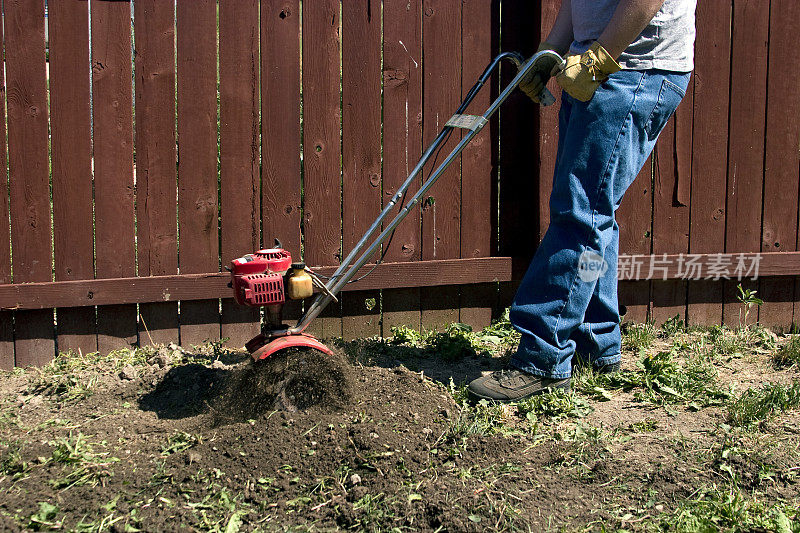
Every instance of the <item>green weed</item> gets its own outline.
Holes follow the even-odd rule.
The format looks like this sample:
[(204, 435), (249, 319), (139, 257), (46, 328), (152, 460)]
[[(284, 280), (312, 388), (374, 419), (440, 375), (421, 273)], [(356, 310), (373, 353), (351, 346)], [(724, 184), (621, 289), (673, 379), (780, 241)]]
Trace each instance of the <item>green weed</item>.
[(765, 302), (756, 296), (757, 291), (749, 289), (743, 289), (742, 285), (738, 283), (737, 288), (738, 292), (737, 299), (742, 304), (739, 313), (740, 328), (746, 330), (749, 326), (749, 316), (754, 307), (759, 307)]
[(202, 437), (199, 435), (195, 435), (184, 432), (176, 432), (168, 437), (168, 440), (166, 444), (162, 446), (161, 455), (166, 456), (184, 451), (193, 447), (198, 444), (202, 443)]
[(491, 434), (502, 429), (504, 425), (504, 420), (508, 418), (509, 406), (481, 400), (474, 406), (469, 406), (466, 402), (462, 403), (457, 416), (452, 420), (447, 428), (434, 444), (434, 447), (441, 444), (452, 446), (451, 453), (457, 453), (457, 447), (463, 447), (470, 436)]
[(722, 489), (712, 486), (703, 488), (693, 497), (681, 503), (679, 508), (672, 514), (661, 516), (658, 524), (661, 530), (688, 532), (704, 532), (727, 531), (731, 532), (772, 531), (783, 533), (800, 532), (800, 524), (797, 520), (798, 510), (787, 505), (779, 503), (768, 504), (755, 498), (748, 498), (736, 485)]
[(240, 496), (233, 496), (227, 488), (214, 484), (208, 494), (200, 502), (186, 502), (186, 506), (194, 511), (201, 530), (232, 532), (239, 531), (243, 521), (243, 517), (247, 516), (252, 510), (250, 505), (242, 502)]
[(386, 525), (390, 524), (396, 521), (397, 515), (392, 507), (394, 502), (383, 493), (373, 494), (368, 493), (353, 503), (353, 509), (360, 512), (355, 518), (355, 523), (351, 528), (366, 531), (380, 531), (384, 530)]
[(89, 442), (86, 436), (79, 432), (75, 437), (72, 433), (67, 437), (61, 437), (49, 443), (54, 447), (51, 458), (52, 462), (64, 465), (64, 476), (50, 481), (54, 487), (65, 490), (74, 486), (87, 484), (93, 486), (103, 482), (105, 478), (114, 474), (110, 469), (112, 464), (120, 460), (115, 457), (109, 457), (109, 452), (95, 452), (94, 445)]
[(22, 446), (18, 441), (7, 443), (5, 451), (0, 456), (0, 474), (10, 476), (14, 481), (24, 476), (29, 471), (29, 464), (23, 460), (21, 452)]
[(684, 320), (680, 318), (680, 316), (676, 314), (676, 315), (666, 320), (662, 325), (660, 329), (661, 334), (666, 338), (672, 337), (678, 333), (686, 332), (686, 324)]
[(775, 368), (780, 369), (800, 365), (800, 336), (794, 336), (784, 346), (773, 355), (772, 361)]
[(685, 404), (695, 407), (715, 405), (722, 405), (731, 393), (722, 389), (716, 383), (717, 371), (710, 362), (692, 358), (680, 365), (676, 358), (678, 347), (674, 346), (668, 351), (662, 351), (655, 354), (646, 354), (637, 363), (637, 370), (624, 370), (614, 374), (596, 375), (575, 383), (586, 392), (596, 396), (599, 391), (605, 392), (609, 389), (635, 390), (634, 397), (638, 400), (660, 405), (669, 404)]
[(548, 393), (537, 395), (517, 403), (517, 409), (519, 414), (532, 421), (540, 419), (551, 421), (567, 417), (581, 418), (592, 412), (593, 408), (582, 398), (573, 393), (558, 389)]
[(772, 383), (757, 389), (749, 388), (728, 405), (728, 419), (731, 424), (738, 426), (747, 426), (754, 423), (766, 421), (789, 409), (800, 407), (800, 382), (795, 382), (790, 386)]
[(473, 342), (472, 328), (468, 325), (459, 323), (452, 323), (442, 332), (438, 332), (433, 334), (426, 339), (426, 350), (444, 359), (453, 361), (461, 359), (468, 356), (473, 356), (477, 354), (476, 348)]
[(650, 348), (655, 340), (657, 335), (656, 327), (650, 323), (643, 324), (626, 324), (624, 328), (622, 338), (623, 348), (627, 351), (641, 352)]
[(56, 505), (51, 504), (48, 502), (39, 502), (39, 510), (30, 516), (28, 525), (27, 527), (35, 531), (48, 530), (62, 529), (62, 523), (57, 521), (56, 518), (60, 510)]

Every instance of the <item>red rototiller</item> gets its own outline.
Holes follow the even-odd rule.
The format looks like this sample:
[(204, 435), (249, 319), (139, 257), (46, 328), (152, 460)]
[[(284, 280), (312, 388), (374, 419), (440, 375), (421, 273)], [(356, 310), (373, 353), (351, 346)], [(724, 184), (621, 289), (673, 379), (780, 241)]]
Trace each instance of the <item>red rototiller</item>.
[[(324, 309), (392, 234), (397, 226), (420, 201), (445, 170), (488, 122), (501, 105), (528, 74), (540, 58), (550, 56), (563, 66), (563, 59), (553, 51), (543, 50), (526, 61), (521, 54), (514, 52), (501, 53), (488, 66), (432, 143), (426, 150), (412, 171), (364, 235), (330, 278), (324, 281), (302, 262), (293, 262), (292, 255), (277, 242), (274, 248), (261, 250), (233, 260), (230, 267), (235, 301), (243, 305), (264, 307), (266, 312), (266, 324), (263, 332), (249, 341), (246, 346), (255, 361), (264, 359), (281, 350), (293, 347), (306, 347), (330, 354), (330, 349), (304, 331), (313, 319)], [(514, 63), (518, 73), (482, 115), (464, 115), (468, 106), (504, 59)], [(406, 204), (402, 201), (408, 188), (421, 173), (425, 164), (445, 143), (455, 127), (467, 130), (457, 146), (429, 176)], [(294, 327), (282, 323), (282, 307), (287, 300), (302, 300), (312, 296), (315, 285), (320, 291)], [(554, 103), (553, 95), (545, 88), (539, 98), (542, 106)], [(399, 203), (398, 211), (388, 224), (382, 225)], [(383, 226), (376, 238), (372, 236)]]

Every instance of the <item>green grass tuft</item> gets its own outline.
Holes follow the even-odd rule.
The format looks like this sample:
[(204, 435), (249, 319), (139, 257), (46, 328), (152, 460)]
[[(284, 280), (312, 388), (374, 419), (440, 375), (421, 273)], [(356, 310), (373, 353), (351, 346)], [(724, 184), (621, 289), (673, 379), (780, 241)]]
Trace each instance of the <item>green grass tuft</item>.
[(785, 345), (773, 355), (773, 365), (778, 369), (796, 366), (800, 365), (800, 336), (793, 336), (786, 345)]
[(709, 533), (719, 531), (738, 532), (761, 531), (772, 531), (783, 533), (800, 532), (800, 522), (798, 522), (798, 508), (778, 503), (768, 504), (757, 499), (747, 497), (736, 485), (721, 490), (715, 486), (702, 488), (694, 497), (682, 502), (680, 506), (673, 514), (659, 517), (659, 530), (686, 532)]
[(655, 341), (657, 334), (655, 326), (650, 323), (644, 323), (642, 324), (626, 324), (623, 333), (622, 341), (623, 347), (626, 351), (632, 351), (637, 353), (649, 349)]
[(747, 426), (757, 422), (763, 422), (771, 419), (783, 412), (800, 406), (800, 382), (795, 382), (790, 386), (771, 383), (757, 389), (750, 388), (728, 405), (728, 418), (731, 424), (738, 426)]

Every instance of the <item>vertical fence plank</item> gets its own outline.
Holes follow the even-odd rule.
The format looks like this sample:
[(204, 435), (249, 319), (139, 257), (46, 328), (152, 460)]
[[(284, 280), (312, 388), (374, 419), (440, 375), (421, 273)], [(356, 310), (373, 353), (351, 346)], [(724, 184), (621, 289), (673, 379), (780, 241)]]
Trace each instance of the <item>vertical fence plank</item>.
[[(421, 19), (421, 0), (384, 0), (384, 55), (383, 90), (384, 96), (383, 119), (383, 179), (384, 203), (389, 201), (409, 174), (419, 159), (422, 146), (422, 46)], [(383, 336), (389, 336), (392, 326), (404, 325), (418, 329), (420, 325), (420, 289), (385, 289), (382, 294)], [(415, 208), (396, 229), (386, 252), (385, 260), (391, 262), (421, 260), (420, 229), (420, 212)], [(418, 182), (411, 185), (405, 197), (410, 198), (418, 188)]]
[[(770, 12), (769, 57), (769, 74), (767, 100), (766, 147), (764, 177), (764, 214), (761, 252), (797, 251), (798, 173), (800, 162), (797, 142), (800, 137), (800, 101), (797, 90), (800, 85), (800, 73), (795, 69), (785, 69), (793, 60), (791, 51), (796, 45), (796, 22), (800, 17), (800, 2), (788, 0), (773, 0)], [(795, 297), (794, 278), (761, 279), (759, 292), (764, 302), (759, 311), (759, 321), (765, 326), (788, 329), (792, 323), (793, 301)]]
[[(550, 107), (539, 107), (538, 141), (539, 153), (538, 169), (539, 181), (539, 231), (537, 247), (549, 225), (549, 200), (552, 188), (556, 160), (558, 140), (558, 118), (561, 90), (555, 81), (551, 81), (550, 88), (557, 101)], [(554, 0), (546, 0), (542, 2), (541, 27), (541, 36), (540, 40), (544, 40), (555, 22), (561, 3)]]
[[(300, 155), (301, 141), (300, 108), (300, 0), (261, 0), (261, 99), (262, 233), (264, 246), (271, 246), (276, 237), (297, 261), (301, 259), (301, 164)], [(283, 307), (284, 320), (295, 319), (300, 315), (300, 302), (290, 302)]]
[[(181, 274), (216, 272), (219, 267), (217, 172), (216, 5), (214, 0), (178, 0), (177, 5), (177, 99), (178, 168), (179, 261)], [(220, 338), (219, 302), (215, 300), (180, 302), (180, 339), (185, 346)]]
[[(628, 189), (616, 214), (620, 234), (619, 254), (626, 254), (647, 255), (651, 253), (652, 241), (653, 194), (652, 179), (653, 167), (652, 156), (645, 163), (638, 176)], [(642, 323), (648, 321), (650, 298), (650, 282), (646, 280), (640, 281), (619, 281), (618, 295), (619, 303), (627, 308), (625, 316), (625, 321)]]
[[(492, 158), (493, 154), (492, 140), (497, 135), (497, 120), (492, 120), (463, 152), (462, 163), (461, 238), (460, 257), (467, 258), (491, 256), (493, 210), (492, 205), (494, 184), (497, 174)], [(483, 0), (463, 0), (462, 5), (462, 47), (463, 61), (462, 98), (477, 80), (496, 53), (497, 32), (492, 22), (498, 22), (499, 2)], [(480, 329), (490, 324), (498, 288), (495, 283), (461, 286), (461, 293), (459, 321)], [(475, 99), (468, 112), (475, 114), (482, 114), (490, 106), (494, 83), (490, 82)]]
[[(349, 253), (372, 223), (381, 209), (381, 2), (344, 2), (342, 4), (342, 95), (343, 217), (343, 254)], [(380, 335), (380, 291), (374, 290), (342, 294), (342, 334), (345, 339)], [(377, 254), (371, 261), (379, 259)]]
[[(88, 2), (51, 2), (49, 13), (49, 43), (52, 167), (55, 278), (59, 281), (89, 279), (94, 278), (93, 239), (93, 224), (90, 113), (89, 38)], [(58, 351), (64, 352), (71, 350), (84, 353), (97, 351), (94, 307), (58, 308), (57, 313)]]
[[(92, 83), (95, 210), (96, 272), (97, 278), (131, 277), (135, 274), (133, 150), (131, 36), (130, 3), (110, 0), (94, 0), (91, 4)], [(136, 305), (131, 305), (98, 306), (97, 314), (98, 350), (103, 353), (137, 342)]]
[[(9, 187), (7, 168), (6, 133), (6, 114), (5, 110), (6, 92), (5, 76), (4, 69), (0, 69), (0, 284), (7, 284), (12, 282), (10, 229), (9, 218), (9, 205), (8, 201)], [(13, 328), (13, 311), (0, 311), (0, 369), (9, 370), (13, 368), (15, 362), (14, 353)], [(3, 31), (2, 24), (0, 24), (0, 43), (3, 43)]]
[[(135, 57), (136, 185), (137, 245), (138, 275), (143, 276), (177, 274), (177, 220), (176, 191), (177, 183), (175, 129), (175, 89), (174, 4), (156, 0), (136, 0), (134, 4)], [(179, 342), (177, 302), (140, 304), (140, 342), (160, 343)]]
[[(690, 216), (691, 221), (689, 251), (693, 253), (713, 253), (725, 249), (725, 205), (727, 158), (729, 96), (727, 91), (719, 88), (729, 87), (730, 78), (731, 24), (731, 0), (711, 2), (699, 2), (697, 8), (697, 34), (694, 81), (694, 125), (699, 134), (693, 138), (692, 177)], [(711, 280), (689, 281), (689, 290), (687, 316), (689, 323), (703, 325), (720, 324), (722, 319), (722, 284)]]
[[(689, 246), (689, 194), (691, 179), (692, 122), (693, 102), (693, 85), (690, 81), (685, 98), (659, 137), (654, 153), (654, 180), (653, 189), (654, 201), (653, 224), (653, 253), (657, 255), (667, 253), (687, 253)], [(653, 322), (660, 324), (676, 315), (681, 320), (685, 320), (687, 297), (686, 291), (687, 282), (683, 280), (659, 281), (657, 270), (653, 276), (651, 288), (651, 309)]]
[[(337, 264), (341, 259), (341, 171), (340, 164), (341, 150), (340, 129), (341, 125), (339, 48), (340, 44), (340, 8), (338, 0), (322, 0), (306, 7), (303, 13), (303, 56), (304, 190), (304, 254), (306, 263), (317, 266)], [(311, 331), (322, 337), (341, 336), (341, 309), (340, 305), (330, 304), (322, 316), (313, 323)]]
[[(425, 145), (431, 143), (461, 102), (461, 3), (444, 0), (423, 0), (423, 52), (424, 62), (423, 107), (423, 139)], [(443, 174), (421, 202), (422, 218), (422, 258), (426, 260), (458, 258), (460, 252), (460, 206), (461, 198), (460, 167), (461, 158), (457, 158)], [(459, 287), (435, 287), (421, 292), (422, 327), (428, 329), (438, 329), (447, 324), (459, 321), (458, 310), (453, 303), (459, 301)], [(452, 133), (448, 142), (443, 145), (439, 158), (426, 166), (425, 177), (440, 164), (461, 138), (461, 132), (456, 129)]]
[[(536, 174), (539, 167), (539, 132), (538, 108), (522, 91), (514, 91), (499, 111), (500, 120), (499, 131), (500, 138), (499, 159), (499, 234), (498, 251), (501, 256), (512, 256), (527, 264), (531, 259), (539, 241), (539, 182), (552, 181), (552, 175)], [(501, 24), (500, 35), (502, 51), (519, 51), (528, 58), (535, 51), (543, 28), (541, 6), (536, 2), (516, 2), (502, 1), (501, 6)], [(511, 304), (518, 282), (500, 283), (499, 308), (504, 308)], [(505, 87), (516, 74), (516, 70), (509, 62), (501, 66), (501, 86)], [(551, 131), (549, 135), (555, 136), (557, 132)], [(544, 30), (549, 31), (549, 25)]]
[[(731, 76), (727, 207), (725, 251), (729, 253), (756, 252), (760, 250), (764, 151), (765, 147), (765, 114), (767, 90), (767, 44), (769, 32), (769, 10), (764, 8), (767, 2), (735, 0), (733, 4), (733, 20), (732, 65), (749, 65), (744, 69), (732, 69)], [(723, 321), (730, 326), (739, 326), (741, 305), (736, 300), (738, 280), (725, 281), (725, 303), (723, 311)], [(742, 282), (744, 288), (756, 288), (757, 284)]]
[[(257, 0), (226, 0), (219, 4), (220, 48), (220, 107), (222, 224), (221, 229), (222, 247), (221, 254), (223, 266), (228, 265), (232, 259), (260, 248), (259, 116), (259, 9)], [(222, 303), (222, 336), (230, 339), (230, 346), (241, 346), (260, 331), (260, 309), (238, 306), (233, 299), (224, 299)]]
[[(48, 118), (44, 39), (44, 6), (42, 2), (11, 0), (4, 3), (6, 41), (5, 45), (6, 59), (11, 207), (12, 227), (12, 258), (15, 282), (43, 282), (52, 280), (50, 205), (48, 146)], [(42, 365), (51, 360), (54, 354), (54, 326), (52, 310), (16, 312), (16, 366)]]

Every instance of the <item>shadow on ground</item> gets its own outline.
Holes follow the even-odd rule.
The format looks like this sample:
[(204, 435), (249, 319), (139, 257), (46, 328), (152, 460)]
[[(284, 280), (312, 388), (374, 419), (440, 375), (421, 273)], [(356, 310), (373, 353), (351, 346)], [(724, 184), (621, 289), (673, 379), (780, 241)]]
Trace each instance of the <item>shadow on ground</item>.
[(391, 343), (380, 339), (358, 339), (351, 341), (338, 341), (337, 346), (353, 361), (364, 366), (377, 366), (392, 369), (403, 366), (414, 372), (421, 372), (426, 376), (447, 386), (451, 381), (457, 385), (465, 384), (489, 372), (501, 369), (508, 362), (508, 357), (492, 357), (478, 354), (473, 348), (465, 346), (457, 350), (448, 349), (443, 351), (447, 354), (442, 356), (442, 351), (428, 347), (424, 348)]

